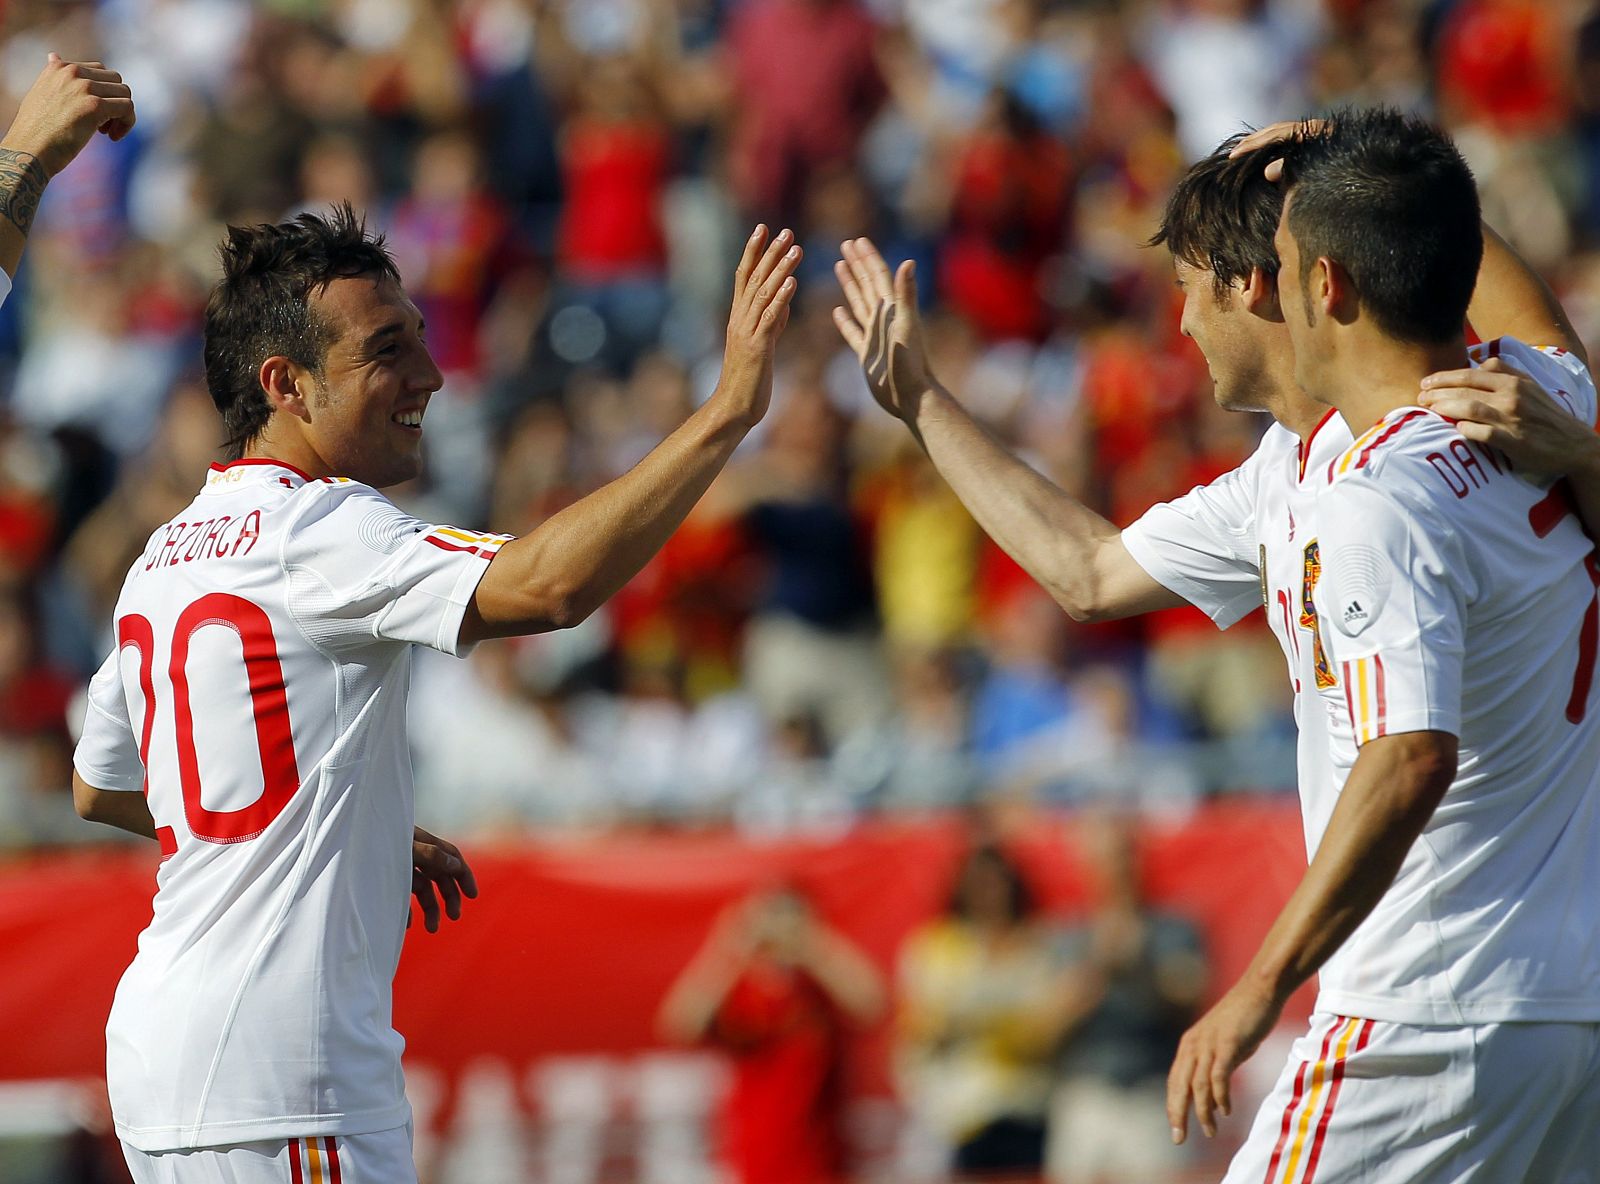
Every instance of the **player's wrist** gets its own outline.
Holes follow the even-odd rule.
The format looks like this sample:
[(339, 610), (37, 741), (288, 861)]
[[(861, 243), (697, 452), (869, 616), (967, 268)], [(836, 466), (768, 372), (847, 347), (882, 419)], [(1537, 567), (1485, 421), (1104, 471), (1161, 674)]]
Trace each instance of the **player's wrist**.
[(897, 401), (903, 421), (914, 430), (920, 429), (927, 420), (947, 410), (956, 403), (955, 397), (931, 375), (926, 375), (918, 381), (899, 388)]
[(0, 142), (0, 153), (13, 170), (34, 172), (42, 182), (53, 178), (60, 170), (52, 165), (51, 145), (13, 127)]

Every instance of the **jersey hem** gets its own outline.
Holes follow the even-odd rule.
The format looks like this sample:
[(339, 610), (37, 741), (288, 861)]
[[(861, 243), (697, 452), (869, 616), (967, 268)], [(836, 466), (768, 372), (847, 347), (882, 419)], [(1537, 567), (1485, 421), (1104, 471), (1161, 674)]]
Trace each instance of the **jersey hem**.
[(1461, 733), (1461, 720), (1459, 715), (1446, 712), (1437, 711), (1430, 713), (1408, 713), (1402, 716), (1387, 716), (1383, 718), (1381, 732), (1358, 744), (1358, 748), (1377, 738), (1428, 731), (1445, 733), (1459, 738)]
[(144, 772), (142, 768), (137, 775), (131, 774), (121, 774), (87, 765), (86, 762), (80, 761), (75, 753), (73, 761), (74, 769), (85, 783), (94, 789), (102, 791), (139, 793), (143, 791)]
[(385, 1131), (406, 1125), (413, 1118), (409, 1102), (403, 1100), (398, 1106), (351, 1115), (305, 1115), (186, 1126), (134, 1127), (113, 1119), (118, 1138), (137, 1150), (151, 1153), (233, 1145), (240, 1143), (332, 1135), (361, 1135)]
[(1335, 990), (1319, 993), (1314, 1007), (1316, 1011), (1349, 1017), (1420, 1026), (1458, 1027), (1486, 1024), (1521, 1022), (1557, 1022), (1584, 1023), (1600, 1021), (1600, 1001), (1592, 997), (1574, 997), (1566, 999), (1530, 999), (1483, 1001), (1410, 1001), (1389, 996), (1371, 996), (1349, 991)]
[(461, 629), (469, 606), (481, 581), (498, 552), (497, 548), (487, 556), (479, 556), (477, 564), (463, 568), (446, 603), (452, 607), (450, 613), (440, 621), (440, 634), (436, 637), (438, 651), (454, 658), (466, 658), (477, 647), (475, 642), (463, 644), (461, 640)]
[(1228, 602), (1218, 600), (1208, 595), (1204, 586), (1169, 567), (1160, 557), (1156, 549), (1136, 530), (1136, 523), (1121, 532), (1120, 538), (1129, 553), (1151, 578), (1204, 614), (1221, 630), (1225, 630), (1246, 617), (1259, 604), (1259, 598), (1253, 596), (1248, 607), (1240, 608)]

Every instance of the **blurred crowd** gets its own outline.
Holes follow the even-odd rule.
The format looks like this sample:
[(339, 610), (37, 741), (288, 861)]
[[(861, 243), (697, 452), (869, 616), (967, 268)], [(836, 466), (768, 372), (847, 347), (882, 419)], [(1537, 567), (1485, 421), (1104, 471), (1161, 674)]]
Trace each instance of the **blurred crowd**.
[(1043, 912), (1023, 867), (980, 828), (957, 870), (943, 911), (911, 932), (900, 948), (893, 982), (882, 981), (870, 959), (820, 917), (800, 887), (780, 884), (758, 892), (725, 914), (662, 1003), (660, 1028), (667, 1039), (716, 1047), (730, 1058), (732, 1077), (717, 1123), (721, 1155), (738, 1184), (828, 1184), (851, 1177), (845, 1115), (846, 1042), (884, 1017), (886, 999), (893, 1000), (893, 1078), (906, 1118), (887, 1178), (903, 1181), (974, 1180), (1061, 1184), (1149, 1184), (1176, 1179), (1205, 1160), (1171, 1143), (1165, 1111), (1166, 1075), (1184, 1031), (1197, 1017), (1210, 972), (1201, 934), (1191, 921), (1155, 908), (1145, 896), (1136, 833), (1127, 816), (1093, 809), (1079, 817), (1074, 829), (1092, 906), (1070, 922)]
[(1292, 788), (1292, 731), (1281, 658), (1258, 620), (1223, 633), (1189, 609), (1117, 626), (1076, 627), (977, 529), (902, 428), (877, 409), (829, 320), (839, 239), (870, 233), (890, 257), (919, 259), (937, 373), (1034, 465), (1119, 523), (1236, 465), (1265, 424), (1215, 408), (1202, 356), (1181, 336), (1167, 253), (1143, 247), (1175, 176), (1231, 131), (1349, 101), (1386, 102), (1431, 113), (1453, 129), (1478, 174), (1489, 219), (1549, 276), (1585, 337), (1600, 317), (1600, 4), (1569, 0), (10, 0), (0, 50), (0, 108), (14, 105), (51, 50), (112, 63), (134, 86), (141, 118), (125, 142), (99, 140), (48, 189), (15, 293), (0, 312), (0, 848), (105, 838), (73, 817), (66, 792), (76, 691), (103, 655), (119, 581), (151, 530), (189, 502), (220, 439), (200, 370), (199, 324), (224, 224), (274, 220), (348, 198), (388, 237), (447, 383), (427, 410), (428, 475), (395, 498), (426, 519), (515, 533), (627, 469), (714, 386), (734, 254), (755, 220), (794, 227), (807, 252), (798, 307), (780, 350), (774, 410), (666, 549), (611, 605), (574, 632), (483, 645), (464, 663), (425, 655), (416, 668), (412, 714), (421, 819), (451, 834), (731, 821), (754, 832), (843, 827), (867, 810), (936, 808), (992, 795), (1179, 807), (1209, 793)]

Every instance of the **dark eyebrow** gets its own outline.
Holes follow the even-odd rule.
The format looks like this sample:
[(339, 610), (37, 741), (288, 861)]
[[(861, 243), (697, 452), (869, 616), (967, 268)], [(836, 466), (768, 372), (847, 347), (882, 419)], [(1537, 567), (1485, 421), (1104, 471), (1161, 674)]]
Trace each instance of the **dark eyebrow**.
[(404, 322), (394, 321), (384, 325), (369, 335), (362, 344), (362, 350), (370, 350), (378, 345), (383, 338), (403, 333), (405, 327)]
[[(392, 321), (384, 325), (369, 335), (361, 345), (363, 352), (369, 352), (378, 347), (384, 338), (398, 335), (405, 332), (406, 326), (403, 321)], [(420, 335), (425, 334), (426, 324), (424, 319), (419, 316), (416, 331)]]

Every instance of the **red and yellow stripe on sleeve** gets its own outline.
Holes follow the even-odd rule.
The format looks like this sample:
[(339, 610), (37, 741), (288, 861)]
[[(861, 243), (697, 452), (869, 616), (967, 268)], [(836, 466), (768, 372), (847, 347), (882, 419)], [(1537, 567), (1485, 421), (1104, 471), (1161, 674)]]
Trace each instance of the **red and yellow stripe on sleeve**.
[(463, 551), (486, 558), (491, 557), (514, 536), (470, 531), (448, 526), (435, 526), (424, 536), (427, 543), (445, 550)]
[(1343, 663), (1343, 678), (1348, 711), (1357, 746), (1386, 734), (1386, 694), (1384, 665), (1380, 654)]

